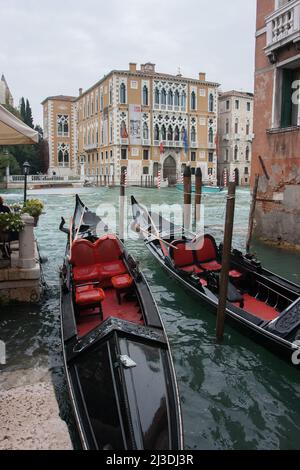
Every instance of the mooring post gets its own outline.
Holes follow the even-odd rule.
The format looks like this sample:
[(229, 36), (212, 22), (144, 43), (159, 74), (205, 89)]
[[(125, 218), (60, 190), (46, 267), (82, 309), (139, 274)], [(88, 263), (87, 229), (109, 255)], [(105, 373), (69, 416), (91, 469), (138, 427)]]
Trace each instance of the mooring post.
[(201, 214), (201, 209), (202, 189), (202, 172), (200, 167), (196, 169), (195, 186), (195, 199), (194, 226), (196, 231), (197, 226), (198, 225), (196, 224), (200, 222)]
[(192, 193), (191, 176), (191, 169), (188, 165), (185, 169), (184, 174), (184, 213), (183, 222), (184, 230), (188, 230), (190, 229), (191, 221), (191, 208), (192, 196), (191, 191)]
[(254, 218), (255, 214), (256, 204), (258, 189), (259, 180), (259, 176), (258, 174), (255, 176), (255, 180), (253, 190), (252, 199), (249, 218), (248, 232), (247, 237), (246, 245), (246, 249), (247, 255), (250, 251), (250, 249), (252, 238), (254, 223)]
[(224, 236), (222, 259), (222, 268), (220, 276), (219, 298), (217, 314), (216, 337), (218, 341), (222, 341), (224, 334), (224, 327), (227, 298), (229, 275), (231, 256), (232, 239), (234, 218), (236, 185), (233, 181), (228, 186), (228, 190), (225, 225)]
[(124, 232), (125, 226), (124, 228), (125, 220), (125, 171), (123, 170), (121, 171), (120, 182), (120, 187), (119, 208), (119, 236), (121, 241), (124, 242), (125, 237), (124, 236)]

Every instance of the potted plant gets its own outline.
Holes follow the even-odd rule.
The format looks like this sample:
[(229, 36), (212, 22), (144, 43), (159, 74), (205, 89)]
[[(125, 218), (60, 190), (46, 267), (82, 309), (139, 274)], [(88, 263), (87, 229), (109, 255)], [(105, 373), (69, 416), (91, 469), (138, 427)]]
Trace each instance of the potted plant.
[(0, 213), (0, 241), (2, 243), (18, 239), (18, 233), (24, 228), (24, 223), (21, 218), (20, 214), (12, 212), (8, 213)]
[(29, 199), (31, 200), (27, 200), (23, 207), (23, 213), (26, 213), (33, 217), (35, 222), (35, 226), (37, 226), (39, 218), (43, 211), (44, 206), (42, 202), (38, 199)]

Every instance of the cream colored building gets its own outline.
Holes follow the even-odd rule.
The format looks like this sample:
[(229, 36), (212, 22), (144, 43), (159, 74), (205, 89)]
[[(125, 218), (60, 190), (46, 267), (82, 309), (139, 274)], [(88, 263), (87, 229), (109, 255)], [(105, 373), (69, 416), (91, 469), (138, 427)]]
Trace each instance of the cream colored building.
[(252, 150), (253, 132), (253, 109), (254, 95), (251, 93), (247, 93), (236, 91), (229, 91), (219, 94), (219, 98), (218, 147), (218, 180), (221, 185), (224, 183), (224, 170), (227, 169), (228, 179), (235, 180), (237, 184), (246, 186), (250, 185), (250, 177)]
[(0, 104), (4, 104), (9, 105), (13, 107), (14, 103), (13, 101), (13, 97), (11, 93), (5, 78), (3, 74), (0, 81)]
[[(170, 75), (156, 72), (155, 65), (151, 63), (143, 64), (138, 71), (136, 64), (131, 63), (128, 70), (117, 70), (110, 73), (84, 92), (80, 89), (78, 97), (50, 97), (43, 101), (44, 111), (44, 125), (50, 148), (50, 171), (67, 174), (79, 174), (82, 162), (85, 175), (90, 177), (100, 175), (113, 177), (118, 181), (122, 168), (127, 168), (128, 183), (140, 182), (141, 175), (157, 176), (160, 169), (164, 178), (169, 180), (170, 184), (174, 184), (187, 165), (191, 165), (193, 174), (197, 167), (201, 167), (204, 180), (217, 184), (217, 164), (216, 147), (218, 100), (218, 84), (206, 81), (205, 73), (200, 73), (198, 79), (186, 78), (180, 75)], [(63, 139), (58, 133), (60, 116), (68, 117), (68, 135)], [(61, 161), (61, 143), (68, 143), (69, 161)]]

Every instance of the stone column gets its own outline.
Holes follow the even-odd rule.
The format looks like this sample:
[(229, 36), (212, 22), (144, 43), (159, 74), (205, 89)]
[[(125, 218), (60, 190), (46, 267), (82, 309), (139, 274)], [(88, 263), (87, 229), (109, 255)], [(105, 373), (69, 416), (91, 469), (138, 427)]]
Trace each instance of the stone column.
[(18, 267), (24, 269), (31, 269), (35, 268), (36, 264), (35, 259), (35, 249), (34, 226), (34, 218), (27, 214), (22, 215), (22, 220), (24, 221), (25, 225), (23, 229), (19, 235), (19, 254)]

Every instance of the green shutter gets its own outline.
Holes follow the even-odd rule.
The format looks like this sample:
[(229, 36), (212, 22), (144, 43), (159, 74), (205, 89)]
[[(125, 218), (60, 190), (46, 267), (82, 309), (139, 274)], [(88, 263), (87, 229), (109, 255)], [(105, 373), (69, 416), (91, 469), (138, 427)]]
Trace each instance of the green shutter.
[(293, 79), (293, 70), (287, 69), (283, 69), (282, 74), (282, 96), (281, 119), (281, 127), (283, 128), (288, 127), (292, 125), (292, 95), (293, 91), (292, 87)]

